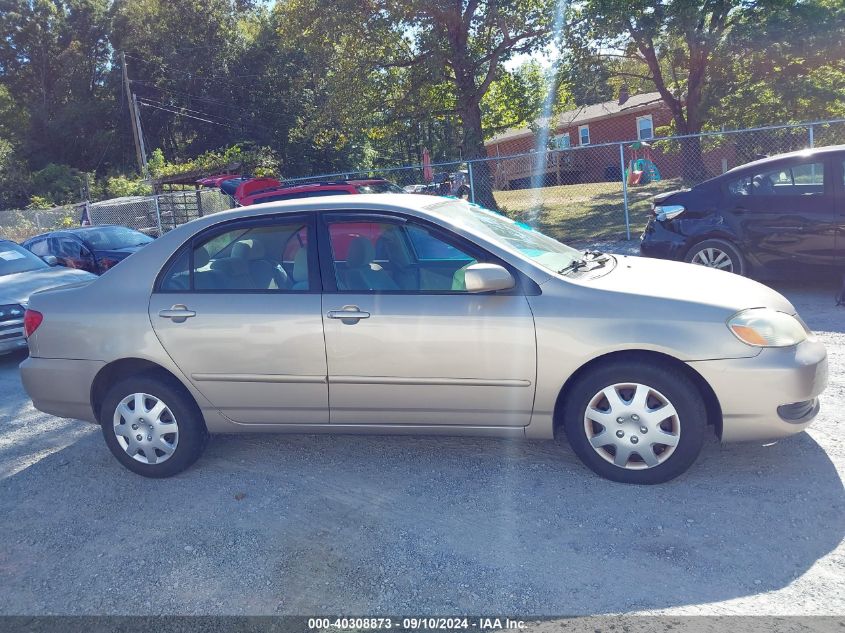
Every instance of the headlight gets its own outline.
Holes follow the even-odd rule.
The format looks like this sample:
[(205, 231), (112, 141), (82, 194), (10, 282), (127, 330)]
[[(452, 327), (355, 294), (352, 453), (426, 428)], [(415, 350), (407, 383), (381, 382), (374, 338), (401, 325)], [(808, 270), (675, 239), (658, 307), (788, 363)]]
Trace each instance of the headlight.
[(657, 220), (662, 221), (673, 219), (683, 213), (685, 209), (682, 205), (665, 205), (663, 206), (659, 205), (654, 207), (654, 210)]
[(727, 323), (729, 328), (737, 338), (749, 345), (757, 347), (786, 347), (795, 345), (807, 339), (809, 331), (797, 317), (781, 312), (766, 308), (756, 308), (742, 311), (733, 316)]

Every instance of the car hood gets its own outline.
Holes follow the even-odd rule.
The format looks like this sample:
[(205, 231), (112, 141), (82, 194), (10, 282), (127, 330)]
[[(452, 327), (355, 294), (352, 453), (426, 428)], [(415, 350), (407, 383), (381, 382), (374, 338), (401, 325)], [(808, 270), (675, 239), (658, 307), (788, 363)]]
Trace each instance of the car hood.
[(691, 190), (688, 188), (684, 188), (665, 192), (658, 194), (652, 197), (652, 200), (655, 205), (658, 205), (664, 202), (670, 198), (679, 194), (683, 194), (688, 192)]
[(85, 271), (60, 267), (50, 267), (8, 275), (0, 276), (0, 304), (26, 304), (32, 294), (39, 291), (82, 282), (88, 283), (98, 277)]
[(725, 313), (726, 317), (744, 309), (766, 307), (790, 314), (795, 314), (796, 310), (788, 300), (776, 291), (756, 281), (730, 273), (698, 265), (641, 257), (625, 256), (618, 258), (618, 263), (613, 272), (587, 284), (594, 287), (635, 296), (653, 303), (655, 299), (673, 303), (697, 304), (703, 308), (708, 307)]

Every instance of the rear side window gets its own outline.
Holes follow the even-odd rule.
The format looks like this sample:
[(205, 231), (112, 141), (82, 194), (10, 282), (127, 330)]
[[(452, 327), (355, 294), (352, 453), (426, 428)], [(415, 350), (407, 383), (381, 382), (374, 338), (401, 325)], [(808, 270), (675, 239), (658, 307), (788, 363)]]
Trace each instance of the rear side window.
[(301, 219), (264, 225), (253, 223), (236, 227), (195, 240), (175, 257), (162, 276), (159, 287), (162, 292), (196, 291), (239, 292), (307, 292), (311, 286), (308, 253), (308, 226)]
[(820, 195), (824, 193), (824, 162), (809, 162), (792, 165), (788, 165), (772, 169), (763, 169), (757, 172), (747, 173), (743, 176), (728, 183), (728, 191), (735, 196), (745, 196)]

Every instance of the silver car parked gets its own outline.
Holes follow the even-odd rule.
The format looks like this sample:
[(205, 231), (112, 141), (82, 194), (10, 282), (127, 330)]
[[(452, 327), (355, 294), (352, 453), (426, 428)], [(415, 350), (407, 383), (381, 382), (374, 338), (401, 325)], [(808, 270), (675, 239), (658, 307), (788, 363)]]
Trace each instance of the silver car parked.
[(36, 407), (44, 412), (101, 423), (107, 445), (124, 466), (144, 476), (163, 477), (183, 471), (199, 457), (209, 433), (255, 432), (436, 433), (550, 439), (563, 432), (583, 463), (600, 475), (621, 482), (658, 483), (678, 476), (694, 462), (708, 433), (715, 433), (724, 441), (777, 439), (801, 431), (815, 418), (827, 379), (826, 352), (784, 297), (759, 283), (727, 273), (688, 264), (577, 251), (506, 217), (458, 200), (398, 194), (316, 198), (246, 207), (201, 218), (168, 233), (89, 286), (38, 293), (30, 301), (29, 358), (21, 365), (23, 382)]

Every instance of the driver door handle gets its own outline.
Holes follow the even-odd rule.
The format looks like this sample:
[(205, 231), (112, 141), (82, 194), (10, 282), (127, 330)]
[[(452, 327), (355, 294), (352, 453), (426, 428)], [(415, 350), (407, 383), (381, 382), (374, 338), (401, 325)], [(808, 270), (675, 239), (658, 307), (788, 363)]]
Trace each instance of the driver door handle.
[(362, 310), (357, 306), (351, 305), (347, 305), (338, 310), (332, 310), (327, 313), (327, 317), (331, 319), (339, 319), (343, 322), (349, 324), (357, 323), (361, 319), (365, 319), (370, 317), (370, 313)]
[(184, 322), (188, 318), (196, 316), (196, 312), (188, 309), (184, 304), (177, 304), (168, 309), (163, 309), (158, 312), (160, 317), (170, 319), (176, 323)]

